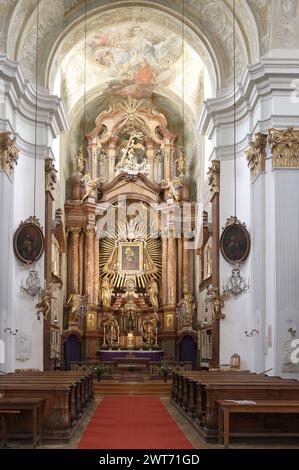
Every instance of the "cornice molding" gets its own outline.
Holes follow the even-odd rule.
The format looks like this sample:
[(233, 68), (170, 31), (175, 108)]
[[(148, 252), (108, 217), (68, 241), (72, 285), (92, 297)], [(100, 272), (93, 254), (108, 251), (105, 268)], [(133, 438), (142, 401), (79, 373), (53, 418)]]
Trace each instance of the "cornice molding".
[[(252, 119), (252, 114), (260, 99), (278, 96), (290, 97), (295, 88), (292, 82), (298, 78), (299, 62), (299, 58), (287, 58), (281, 59), (271, 57), (261, 58), (259, 63), (247, 66), (245, 73), (241, 82), (236, 90), (236, 117), (238, 122), (249, 118)], [(205, 101), (197, 127), (198, 131), (206, 135), (210, 138), (219, 126), (233, 126), (234, 89), (229, 89), (221, 96)], [(257, 123), (252, 123), (252, 127), (251, 132), (264, 132), (271, 127), (285, 127), (286, 123), (286, 119), (291, 120), (293, 126), (299, 127), (299, 115), (294, 111), (294, 116), (285, 116), (273, 113), (269, 116), (262, 119)]]
[[(36, 94), (34, 86), (29, 81), (25, 79), (20, 66), (16, 62), (12, 61), (4, 54), (0, 54), (0, 77), (4, 82), (5, 94), (13, 110), (18, 112), (25, 119), (32, 123), (34, 123)], [(48, 127), (52, 134), (53, 138), (57, 137), (59, 134), (67, 131), (69, 127), (68, 119), (63, 104), (62, 99), (57, 96), (50, 95), (47, 89), (38, 87), (38, 123), (42, 124)]]

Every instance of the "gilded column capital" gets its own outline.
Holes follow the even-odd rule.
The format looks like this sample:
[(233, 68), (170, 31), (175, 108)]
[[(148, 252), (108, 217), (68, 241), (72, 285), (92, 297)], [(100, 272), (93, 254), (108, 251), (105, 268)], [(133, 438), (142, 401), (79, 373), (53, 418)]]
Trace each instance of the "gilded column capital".
[(269, 130), (269, 143), (271, 148), (272, 158), (272, 162), (273, 168), (299, 168), (299, 129), (290, 128), (284, 129), (275, 129), (273, 128)]
[(67, 232), (67, 234), (71, 234), (73, 238), (79, 238), (79, 236), (82, 230), (81, 227), (69, 226), (68, 226), (66, 230)]
[(255, 140), (250, 143), (250, 147), (246, 152), (246, 157), (251, 174), (252, 182), (254, 182), (263, 171), (265, 171), (266, 152), (267, 136), (261, 133), (255, 133)]
[(14, 166), (17, 162), (19, 157), (19, 150), (16, 144), (16, 139), (11, 137), (12, 134), (9, 130), (4, 132), (0, 132), (0, 171), (4, 171), (8, 176), (11, 176), (13, 172)]
[(87, 226), (84, 231), (86, 235), (88, 238), (92, 238), (93, 239), (95, 235), (95, 227), (90, 225), (87, 225)]
[(57, 170), (56, 170), (52, 159), (46, 159), (45, 162), (45, 190), (51, 192), (55, 190), (55, 186), (57, 179)]
[(207, 173), (208, 177), (208, 183), (210, 187), (210, 190), (212, 194), (213, 195), (220, 192), (220, 161), (218, 160), (213, 160), (209, 169)]

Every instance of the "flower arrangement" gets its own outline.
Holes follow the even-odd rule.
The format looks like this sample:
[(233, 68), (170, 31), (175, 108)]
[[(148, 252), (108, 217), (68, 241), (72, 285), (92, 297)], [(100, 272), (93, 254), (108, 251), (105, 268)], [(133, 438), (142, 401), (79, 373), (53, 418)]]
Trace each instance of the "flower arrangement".
[(91, 367), (90, 371), (91, 370), (97, 377), (98, 382), (99, 381), (102, 375), (109, 373), (109, 367), (105, 364), (101, 364), (101, 363)]
[(164, 381), (168, 381), (167, 380), (168, 375), (172, 373), (173, 368), (169, 364), (165, 362), (161, 362), (160, 370), (164, 377)]

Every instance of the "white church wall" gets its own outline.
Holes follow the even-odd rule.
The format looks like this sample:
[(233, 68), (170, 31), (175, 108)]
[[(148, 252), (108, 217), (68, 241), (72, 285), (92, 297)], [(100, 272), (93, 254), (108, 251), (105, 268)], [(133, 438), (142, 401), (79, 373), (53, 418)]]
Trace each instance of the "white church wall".
[[(15, 368), (43, 368), (43, 357), (41, 352), (43, 351), (43, 324), (42, 319), (38, 322), (35, 308), (38, 298), (32, 300), (20, 292), (20, 285), (24, 282), (28, 275), (28, 270), (21, 265), (15, 257), (13, 257), (13, 277), (12, 281), (13, 297), (13, 308), (15, 324), (21, 334), (29, 338), (28, 345), (28, 354), (27, 359), (19, 360), (15, 355)], [(33, 200), (34, 198), (34, 156), (21, 153), (18, 166), (15, 171), (14, 191), (13, 222), (14, 232), (18, 227), (20, 222), (25, 220), (34, 214)], [(39, 220), (42, 227), (44, 226), (45, 191), (44, 160), (40, 158), (36, 162), (36, 216)], [(35, 267), (38, 271), (42, 287), (44, 283), (44, 256), (42, 256)], [(20, 135), (22, 135), (22, 125), (17, 130)]]
[[(1, 130), (10, 130), (16, 138), (16, 142), (20, 152), (18, 163), (15, 168), (13, 177), (10, 181), (4, 174), (0, 172), (0, 282), (0, 324), (1, 330), (0, 339), (4, 337), (6, 348), (6, 364), (0, 364), (0, 369), (8, 372), (18, 368), (43, 368), (43, 320), (38, 321), (35, 308), (38, 298), (32, 300), (21, 294), (20, 287), (28, 275), (28, 270), (21, 265), (16, 258), (13, 251), (13, 235), (21, 222), (34, 215), (33, 201), (34, 183), (35, 135), (35, 95), (34, 90), (29, 82), (25, 81), (21, 69), (2, 55), (1, 60), (2, 84), (5, 92), (0, 110), (0, 118)], [(44, 227), (45, 201), (45, 170), (44, 161), (49, 153), (49, 142), (67, 128), (67, 121), (63, 107), (60, 100), (47, 94), (46, 90), (39, 91), (36, 161), (36, 215)], [(42, 288), (44, 285), (44, 255), (35, 266), (39, 273)], [(19, 334), (13, 335), (4, 332), (4, 328), (11, 328), (13, 332), (17, 329)]]
[(13, 232), (12, 227), (12, 212), (11, 208), (13, 204), (13, 178), (9, 178), (4, 172), (0, 172), (0, 218), (1, 222), (0, 227), (0, 331), (1, 349), (5, 356), (0, 357), (0, 370), (4, 372), (11, 370), (11, 365), (14, 352), (15, 336), (11, 336), (6, 329), (11, 328), (12, 332), (16, 329), (12, 312), (12, 294), (10, 289), (10, 285), (12, 281), (12, 265), (13, 251), (11, 241)]
[[(295, 368), (297, 372), (288, 374), (284, 368), (283, 363), (285, 359), (283, 350), (285, 349), (285, 342), (291, 338), (288, 332), (289, 327), (295, 326), (299, 331), (299, 296), (298, 292), (299, 280), (299, 249), (298, 244), (299, 222), (299, 187), (298, 183), (299, 179), (299, 170), (295, 169), (290, 170), (274, 170), (275, 174), (275, 207), (276, 213), (275, 222), (276, 242), (275, 246), (276, 252), (276, 321), (277, 328), (276, 343), (276, 373), (288, 377), (295, 377), (299, 378), (299, 367)], [(298, 332), (296, 336), (298, 339)]]
[[(238, 188), (238, 202), (237, 217), (246, 224), (252, 237), (252, 249), (248, 260), (242, 268), (242, 275), (250, 278), (250, 292), (235, 300), (227, 300), (224, 311), (226, 318), (220, 323), (220, 363), (228, 363), (230, 355), (236, 352), (240, 354), (242, 359), (242, 367), (261, 372), (270, 369), (269, 374), (282, 374), (282, 345), (289, 337), (287, 320), (291, 319), (298, 324), (298, 313), (299, 291), (294, 287), (298, 285), (299, 267), (298, 259), (299, 249), (295, 242), (299, 220), (297, 189), (294, 184), (298, 176), (298, 170), (272, 170), (272, 162), (268, 161), (265, 174), (260, 176), (254, 184), (250, 184), (250, 172), (246, 164), (245, 151), (256, 132), (268, 133), (271, 127), (284, 128), (291, 126), (299, 127), (298, 105), (295, 80), (298, 76), (298, 58), (286, 52), (282, 58), (263, 58), (259, 64), (248, 67), (236, 96), (238, 170), (237, 174)], [(226, 91), (215, 99), (209, 100), (203, 111), (198, 129), (206, 134), (214, 146), (212, 157), (221, 161), (221, 184), (220, 202), (221, 226), (224, 226), (226, 218), (233, 214), (233, 164), (232, 155), (233, 131), (233, 94)], [(221, 257), (220, 268), (221, 285), (230, 272), (229, 266)], [(247, 338), (244, 331), (258, 330), (259, 333)]]
[[(251, 323), (251, 296), (249, 292), (237, 298), (231, 298), (226, 303), (224, 311), (226, 318), (220, 321), (221, 340), (220, 345), (220, 364), (228, 364), (232, 355), (236, 353), (241, 356), (241, 366), (245, 369), (251, 369), (254, 367), (251, 341), (245, 335), (245, 331), (250, 330)], [(221, 161), (220, 202), (220, 226), (224, 227), (227, 219), (234, 214), (234, 161), (231, 159)], [(250, 178), (246, 160), (242, 154), (237, 160), (237, 217), (244, 222), (249, 230), (251, 225), (250, 210)], [(231, 276), (232, 266), (226, 262), (224, 258), (220, 255), (220, 286), (222, 290), (226, 280)], [(241, 273), (244, 277), (250, 279), (250, 258), (242, 266)]]

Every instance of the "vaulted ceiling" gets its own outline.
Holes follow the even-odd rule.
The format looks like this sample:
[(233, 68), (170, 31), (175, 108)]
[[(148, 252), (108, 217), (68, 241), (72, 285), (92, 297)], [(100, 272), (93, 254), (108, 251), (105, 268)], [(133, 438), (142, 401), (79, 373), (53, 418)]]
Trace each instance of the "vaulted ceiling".
[[(177, 124), (182, 116), (182, 108), (194, 124), (197, 118), (204, 91), (203, 71), (205, 67), (209, 74), (214, 96), (221, 89), (231, 87), (234, 61), (232, 0), (85, 0), (39, 0), (39, 26), (38, 77), (39, 85), (49, 88), (52, 93), (58, 70), (61, 74), (62, 94), (70, 119), (78, 120), (82, 114), (82, 102), (85, 86), (87, 103), (106, 101), (105, 97), (124, 97), (132, 95), (139, 99), (155, 96), (156, 101), (168, 103), (165, 107), (177, 115)], [(247, 64), (255, 63), (272, 48), (296, 48), (299, 41), (299, 21), (298, 0), (236, 0), (236, 72), (241, 76)], [(20, 63), (26, 77), (34, 82), (36, 67), (36, 16), (38, 0), (0, 0), (1, 50), (7, 53), (10, 58)], [(87, 81), (84, 80), (85, 62), (85, 6), (86, 10), (87, 50)]]

